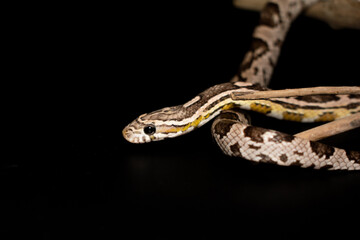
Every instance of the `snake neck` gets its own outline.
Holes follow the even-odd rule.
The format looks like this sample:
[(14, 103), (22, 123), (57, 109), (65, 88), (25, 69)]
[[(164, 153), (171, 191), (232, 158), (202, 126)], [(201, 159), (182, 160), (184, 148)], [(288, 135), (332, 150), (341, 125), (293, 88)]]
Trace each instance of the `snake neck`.
[(235, 92), (244, 94), (266, 89), (254, 84), (240, 82), (234, 83), (228, 83), (218, 84), (204, 91), (186, 103), (171, 109), (167, 108), (160, 110), (160, 112), (154, 112), (144, 117), (143, 121), (158, 119), (154, 123), (159, 126), (173, 126), (167, 129), (167, 133), (179, 133), (183, 134), (203, 125), (218, 115), (224, 110), (236, 107), (238, 104), (233, 101), (230, 95)]

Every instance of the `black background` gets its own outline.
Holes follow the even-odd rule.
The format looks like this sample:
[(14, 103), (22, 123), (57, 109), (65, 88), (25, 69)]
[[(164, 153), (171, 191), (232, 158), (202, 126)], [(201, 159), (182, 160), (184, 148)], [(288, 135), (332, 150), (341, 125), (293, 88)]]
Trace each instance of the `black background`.
[[(3, 160), (1, 170), (4, 209), (10, 209), (9, 214), (2, 214), (5, 220), (1, 228), (14, 238), (23, 234), (41, 239), (79, 238), (116, 239), (154, 238), (158, 239), (193, 238), (207, 239), (213, 237), (232, 238), (253, 237), (296, 238), (314, 236), (348, 236), (358, 228), (360, 189), (360, 175), (356, 172), (330, 172), (256, 164), (240, 159), (234, 159), (223, 155), (215, 144), (210, 133), (210, 124), (188, 135), (167, 141), (138, 145), (129, 144), (122, 138), (121, 131), (126, 125), (140, 114), (164, 107), (184, 103), (210, 86), (227, 81), (233, 76), (250, 44), (252, 31), (258, 22), (258, 13), (235, 9), (229, 1), (193, 3), (175, 2), (158, 3), (135, 0), (132, 4), (70, 5), (52, 6), (40, 15), (33, 14), (30, 21), (20, 22), (20, 32), (26, 70), (17, 70), (16, 75), (29, 78), (22, 90), (32, 89), (21, 110), (27, 131), (24, 137), (13, 137), (31, 148), (14, 147), (12, 156)], [(270, 86), (275, 89), (316, 86), (358, 85), (359, 76), (358, 63), (360, 37), (356, 30), (333, 30), (324, 23), (301, 16), (293, 25), (289, 33)], [(253, 124), (294, 133), (315, 125), (284, 122), (267, 118), (254, 114)], [(359, 150), (359, 131), (355, 130), (323, 141), (347, 149)]]

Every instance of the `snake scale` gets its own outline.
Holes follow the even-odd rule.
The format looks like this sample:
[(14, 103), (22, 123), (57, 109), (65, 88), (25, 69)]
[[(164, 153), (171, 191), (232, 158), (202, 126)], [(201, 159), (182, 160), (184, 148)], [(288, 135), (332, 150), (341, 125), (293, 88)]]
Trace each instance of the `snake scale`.
[(190, 132), (217, 117), (212, 126), (212, 133), (216, 141), (224, 153), (231, 156), (241, 157), (251, 161), (271, 163), (286, 166), (294, 166), (329, 169), (354, 170), (360, 170), (360, 152), (343, 150), (320, 143), (299, 138), (285, 133), (253, 126), (249, 124), (249, 117), (236, 109), (255, 111), (278, 119), (302, 122), (331, 121), (351, 115), (360, 111), (360, 94), (342, 95), (314, 95), (294, 97), (250, 100), (234, 100), (230, 95), (236, 93), (237, 95), (266, 90), (279, 55), (282, 44), (293, 20), (305, 9), (320, 0), (274, 0), (268, 2), (261, 13), (259, 25), (254, 30), (252, 43), (250, 49), (245, 55), (238, 72), (230, 82), (219, 84), (204, 91), (183, 105), (168, 107), (140, 116), (123, 129), (123, 137), (131, 143), (143, 143), (176, 137)]

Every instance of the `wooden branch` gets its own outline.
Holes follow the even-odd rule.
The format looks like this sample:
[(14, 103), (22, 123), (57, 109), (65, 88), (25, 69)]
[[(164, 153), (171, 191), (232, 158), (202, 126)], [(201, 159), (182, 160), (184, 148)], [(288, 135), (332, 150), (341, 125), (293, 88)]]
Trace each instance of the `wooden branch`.
[(360, 127), (360, 113), (356, 113), (347, 117), (331, 122), (322, 125), (308, 130), (297, 134), (295, 136), (313, 141), (315, 141), (331, 136), (350, 130)]
[[(277, 90), (261, 91), (253, 93), (241, 95), (241, 93), (232, 93), (231, 97), (234, 100), (264, 99), (287, 97), (300, 96), (319, 94), (360, 94), (360, 87), (355, 86), (353, 87), (321, 87), (305, 88), (293, 89)], [(357, 113), (350, 116), (328, 123), (322, 125), (297, 134), (295, 136), (310, 140), (315, 141), (337, 134), (360, 127), (360, 113)]]
[[(347, 28), (360, 29), (360, 0), (329, 0), (327, 1), (321, 1), (315, 4), (305, 11), (306, 16), (318, 19), (327, 23), (333, 28), (336, 29)], [(234, 6), (243, 9), (251, 10), (256, 11), (261, 11), (265, 5), (268, 0), (233, 0)]]
[(277, 90), (261, 91), (253, 93), (247, 94), (237, 93), (235, 92), (231, 94), (232, 99), (235, 100), (261, 99), (278, 98), (298, 96), (312, 95), (325, 94), (360, 94), (360, 87), (356, 86), (352, 86), (350, 87), (321, 87), (305, 88), (291, 89)]

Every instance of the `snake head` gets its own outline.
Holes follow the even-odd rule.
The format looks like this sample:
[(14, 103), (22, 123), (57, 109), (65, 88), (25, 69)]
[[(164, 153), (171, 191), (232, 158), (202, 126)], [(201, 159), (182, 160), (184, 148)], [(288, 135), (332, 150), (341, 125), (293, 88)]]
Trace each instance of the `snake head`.
[(224, 110), (234, 107), (234, 104), (228, 104), (229, 94), (236, 90), (238, 95), (242, 95), (242, 92), (247, 93), (255, 91), (252, 84), (248, 83), (236, 82), (238, 83), (225, 83), (213, 86), (204, 91), (186, 103), (178, 106), (164, 108), (150, 113), (141, 115), (127, 126), (123, 131), (123, 135), (126, 140), (132, 143), (143, 143), (162, 140), (168, 138), (176, 137), (192, 131), (194, 129), (203, 125)]
[(165, 108), (146, 114), (141, 115), (124, 128), (122, 132), (125, 139), (132, 143), (145, 143), (153, 141), (158, 141), (167, 138), (175, 137), (184, 134), (185, 130), (189, 130), (181, 126), (176, 123), (178, 122), (172, 119), (180, 119), (186, 116), (186, 112), (182, 105), (178, 106)]

